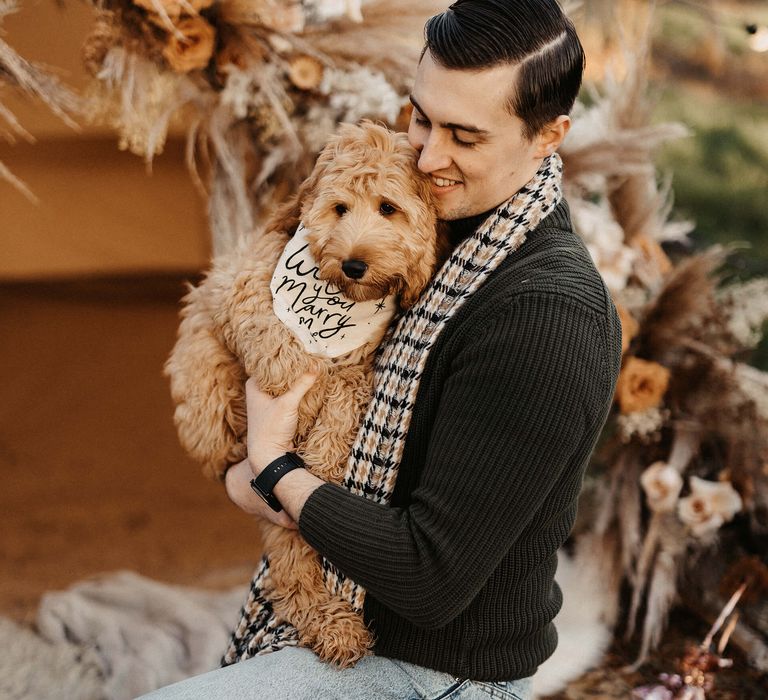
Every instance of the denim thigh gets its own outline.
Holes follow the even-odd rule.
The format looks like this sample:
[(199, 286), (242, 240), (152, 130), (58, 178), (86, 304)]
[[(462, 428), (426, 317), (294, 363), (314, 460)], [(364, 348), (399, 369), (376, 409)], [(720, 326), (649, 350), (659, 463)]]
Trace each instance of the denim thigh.
[(182, 681), (141, 696), (141, 700), (421, 700), (486, 700), (490, 697), (515, 700), (530, 700), (530, 683), (525, 694), (525, 682), (529, 680), (494, 683), (471, 681), (409, 663), (377, 656), (366, 656), (352, 668), (341, 670), (321, 661), (310, 650), (288, 646), (282, 650), (259, 656)]

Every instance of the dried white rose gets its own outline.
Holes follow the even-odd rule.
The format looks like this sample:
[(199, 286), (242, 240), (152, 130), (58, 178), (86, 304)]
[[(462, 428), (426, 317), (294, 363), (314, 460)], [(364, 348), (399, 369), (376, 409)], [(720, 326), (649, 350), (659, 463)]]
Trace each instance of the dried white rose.
[(327, 69), (317, 91), (329, 98), (329, 105), (338, 115), (338, 120), (354, 123), (365, 117), (383, 120), (394, 125), (402, 105), (403, 101), (381, 72), (359, 66), (348, 70)]
[(575, 229), (583, 239), (590, 254), (610, 290), (615, 293), (620, 292), (625, 287), (637, 254), (634, 250), (624, 244), (624, 231), (614, 218), (607, 201), (603, 200), (598, 204), (582, 199), (574, 199), (571, 211)]
[(742, 283), (734, 284), (722, 290), (718, 295), (718, 299), (727, 318), (728, 328), (737, 340), (746, 348), (751, 348), (757, 345), (762, 337), (762, 329), (768, 317), (768, 279), (761, 278)]
[(689, 481), (692, 493), (678, 502), (677, 511), (679, 517), (691, 530), (696, 536), (701, 537), (718, 529), (722, 524), (731, 520), (742, 507), (742, 500), (730, 482), (714, 482), (692, 476)]
[(659, 461), (651, 465), (641, 474), (640, 481), (649, 506), (654, 512), (668, 512), (674, 510), (683, 483), (682, 478), (678, 471), (666, 463)]

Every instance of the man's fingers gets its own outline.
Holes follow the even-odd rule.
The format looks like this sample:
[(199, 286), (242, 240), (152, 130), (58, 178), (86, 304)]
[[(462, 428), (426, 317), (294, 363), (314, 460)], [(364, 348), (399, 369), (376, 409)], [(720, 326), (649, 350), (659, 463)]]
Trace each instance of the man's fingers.
[(289, 390), (280, 397), (298, 405), (301, 399), (311, 387), (317, 379), (317, 374), (305, 373), (300, 376)]
[[(303, 373), (296, 381), (286, 392), (277, 398), (286, 398), (290, 401), (298, 402), (311, 387), (317, 379), (317, 374), (309, 373)], [(252, 400), (271, 400), (273, 397), (260, 389), (254, 378), (251, 377), (246, 380), (245, 386), (247, 399)]]

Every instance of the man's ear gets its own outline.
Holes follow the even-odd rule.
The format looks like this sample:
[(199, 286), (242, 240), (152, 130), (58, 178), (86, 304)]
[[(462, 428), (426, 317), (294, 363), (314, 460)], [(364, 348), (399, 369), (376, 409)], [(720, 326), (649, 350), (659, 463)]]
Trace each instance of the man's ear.
[(554, 153), (561, 144), (570, 129), (571, 123), (570, 117), (566, 115), (561, 115), (546, 125), (545, 125), (541, 132), (535, 137), (537, 142), (537, 149), (535, 157), (540, 158), (544, 158)]

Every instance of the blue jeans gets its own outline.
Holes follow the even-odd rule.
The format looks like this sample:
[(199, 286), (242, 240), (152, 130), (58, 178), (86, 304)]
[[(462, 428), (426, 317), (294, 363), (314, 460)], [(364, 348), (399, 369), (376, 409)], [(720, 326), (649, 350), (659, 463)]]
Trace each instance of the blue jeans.
[(377, 656), (364, 657), (354, 668), (340, 670), (320, 661), (313, 652), (303, 648), (288, 647), (279, 651), (256, 657), (179, 682), (142, 696), (141, 700), (422, 700), (487, 700), (492, 697), (501, 700), (532, 700), (531, 678), (502, 682), (471, 681), (405, 662)]

